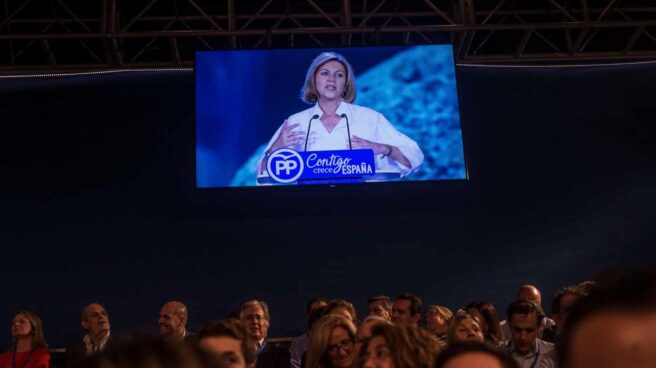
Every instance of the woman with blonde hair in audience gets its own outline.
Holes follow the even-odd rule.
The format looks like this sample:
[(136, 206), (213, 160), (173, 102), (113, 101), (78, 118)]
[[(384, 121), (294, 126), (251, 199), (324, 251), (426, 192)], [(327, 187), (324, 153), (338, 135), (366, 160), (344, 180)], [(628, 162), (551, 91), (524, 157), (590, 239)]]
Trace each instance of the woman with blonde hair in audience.
[(454, 314), (447, 307), (436, 305), (430, 305), (425, 313), (424, 317), (425, 327), (427, 331), (437, 338), (438, 341), (443, 347), (446, 346), (447, 336), (450, 321)]
[(327, 314), (316, 321), (311, 330), (308, 344), (306, 368), (350, 368), (354, 360), (354, 348), (356, 328), (353, 322), (344, 316), (336, 314)]
[(484, 337), (480, 323), (477, 318), (476, 318), (462, 310), (459, 310), (454, 316), (451, 321), (447, 335), (447, 343), (449, 346), (459, 342), (468, 341), (475, 341), (484, 342)]
[(365, 342), (354, 368), (433, 368), (435, 360), (441, 349), (437, 341), (429, 333), (413, 326), (380, 324), (372, 327), (372, 337)]
[(41, 319), (33, 313), (26, 311), (20, 311), (14, 315), (11, 326), (12, 340), (12, 346), (10, 350), (4, 353), (0, 354), (0, 368), (50, 368), (50, 356), (43, 332)]

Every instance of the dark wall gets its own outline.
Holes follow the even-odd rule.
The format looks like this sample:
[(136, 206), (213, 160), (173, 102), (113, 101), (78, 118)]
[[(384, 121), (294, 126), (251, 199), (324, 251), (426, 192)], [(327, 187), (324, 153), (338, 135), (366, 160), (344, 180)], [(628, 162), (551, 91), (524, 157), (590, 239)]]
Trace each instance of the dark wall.
[(222, 318), (246, 299), (257, 298), (271, 302), (273, 336), (299, 334), (303, 329), (304, 302), (312, 296), (349, 298), (363, 312), (367, 295), (412, 291), (422, 296), (426, 304), (444, 304), (455, 309), (476, 298), (494, 302), (502, 314), (520, 283), (533, 282), (545, 292), (545, 308), (556, 287), (586, 279), (606, 268), (655, 264), (656, 184), (656, 64), (624, 66), (561, 68), (458, 68), (458, 78), (470, 181), (336, 187), (227, 189), (219, 191), (194, 190), (193, 78), (190, 72), (132, 73), (62, 78), (0, 80), (0, 189), (3, 301), (0, 305), (0, 350), (9, 345), (9, 321), (14, 310), (29, 309), (43, 316), (51, 345), (60, 346), (80, 335), (78, 309), (92, 300), (107, 305), (115, 333), (154, 332), (158, 310), (166, 300), (181, 299), (190, 306), (192, 327), (210, 318)]

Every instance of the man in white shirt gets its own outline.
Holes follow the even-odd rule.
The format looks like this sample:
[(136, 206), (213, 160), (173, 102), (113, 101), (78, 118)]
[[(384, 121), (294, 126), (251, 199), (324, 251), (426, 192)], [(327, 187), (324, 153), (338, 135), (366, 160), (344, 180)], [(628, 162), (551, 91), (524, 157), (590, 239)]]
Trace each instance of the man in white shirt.
[(517, 300), (508, 306), (507, 315), (511, 332), (511, 339), (505, 343), (508, 351), (521, 368), (552, 368), (557, 367), (557, 358), (554, 345), (542, 340), (538, 337), (542, 330), (545, 316), (541, 308), (537, 305), (528, 301), (522, 300)]
[(81, 314), (81, 324), (86, 333), (82, 340), (66, 349), (66, 367), (77, 367), (87, 357), (104, 350), (108, 343), (110, 338), (110, 324), (108, 314), (103, 306), (97, 303), (91, 303), (83, 308)]
[[(533, 303), (542, 308), (542, 298), (541, 293), (539, 289), (533, 285), (525, 284), (520, 287), (517, 293), (516, 299), (528, 301)], [(507, 320), (500, 321), (502, 335), (504, 340), (509, 340), (511, 337), (511, 332)], [(543, 328), (548, 329), (555, 328), (556, 322), (545, 316)], [(539, 337), (542, 338), (542, 333), (541, 331)]]

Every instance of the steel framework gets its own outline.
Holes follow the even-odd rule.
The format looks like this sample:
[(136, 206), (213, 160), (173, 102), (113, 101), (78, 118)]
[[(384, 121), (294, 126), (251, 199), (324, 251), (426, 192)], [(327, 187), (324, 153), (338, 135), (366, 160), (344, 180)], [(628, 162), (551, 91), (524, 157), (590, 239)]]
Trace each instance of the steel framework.
[(525, 63), (555, 61), (615, 60), (656, 59), (656, 3), (652, 0), (301, 0), (0, 0), (0, 73), (61, 72), (111, 69), (188, 67), (193, 64), (194, 52), (199, 50), (313, 47), (400, 44), (452, 43), (455, 47), (457, 61), (461, 63)]

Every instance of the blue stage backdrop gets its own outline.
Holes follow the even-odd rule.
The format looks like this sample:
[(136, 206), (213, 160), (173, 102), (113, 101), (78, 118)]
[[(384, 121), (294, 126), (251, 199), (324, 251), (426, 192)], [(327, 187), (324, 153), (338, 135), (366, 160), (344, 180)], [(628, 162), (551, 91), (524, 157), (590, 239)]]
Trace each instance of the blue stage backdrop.
[[(257, 164), (269, 139), (286, 118), (310, 107), (299, 98), (310, 61), (325, 49), (295, 49), (291, 50), (264, 50), (199, 52), (196, 57), (195, 79), (196, 83), (196, 175), (198, 188), (255, 185)], [(425, 156), (423, 164), (404, 180), (466, 179), (466, 175), (452, 47), (448, 45), (401, 47), (339, 48), (329, 50), (344, 55), (354, 68), (357, 90), (356, 104), (371, 108), (381, 113), (399, 130), (417, 142)]]

